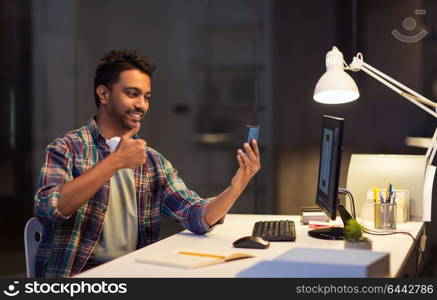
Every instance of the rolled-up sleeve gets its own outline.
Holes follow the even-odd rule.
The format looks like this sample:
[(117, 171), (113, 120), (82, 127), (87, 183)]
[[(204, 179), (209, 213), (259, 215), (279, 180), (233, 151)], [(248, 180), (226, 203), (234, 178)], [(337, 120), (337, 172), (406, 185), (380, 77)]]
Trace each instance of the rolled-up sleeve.
[(68, 148), (62, 140), (58, 139), (46, 147), (46, 154), (45, 161), (41, 168), (35, 196), (35, 214), (42, 223), (60, 222), (69, 218), (71, 216), (65, 216), (59, 212), (57, 208), (60, 197), (60, 191), (63, 184), (72, 180), (72, 159)]
[(177, 171), (165, 158), (161, 157), (161, 160), (165, 175), (165, 183), (162, 201), (161, 213), (168, 218), (173, 218), (185, 228), (197, 234), (204, 234), (212, 230), (214, 226), (209, 226), (205, 219), (206, 208), (207, 208), (209, 202), (215, 198), (202, 198), (195, 192), (187, 188), (182, 179), (178, 176)]

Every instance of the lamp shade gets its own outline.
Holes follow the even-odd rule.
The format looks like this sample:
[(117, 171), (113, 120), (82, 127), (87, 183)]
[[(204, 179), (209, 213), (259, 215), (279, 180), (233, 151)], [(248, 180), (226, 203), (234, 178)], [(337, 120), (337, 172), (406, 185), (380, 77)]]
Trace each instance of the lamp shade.
[(315, 101), (326, 104), (339, 104), (353, 101), (359, 98), (359, 93), (358, 88), (351, 76), (344, 71), (343, 64), (343, 54), (334, 46), (333, 49), (326, 54), (326, 66), (327, 70), (319, 80), (315, 88), (314, 95), (313, 97)]

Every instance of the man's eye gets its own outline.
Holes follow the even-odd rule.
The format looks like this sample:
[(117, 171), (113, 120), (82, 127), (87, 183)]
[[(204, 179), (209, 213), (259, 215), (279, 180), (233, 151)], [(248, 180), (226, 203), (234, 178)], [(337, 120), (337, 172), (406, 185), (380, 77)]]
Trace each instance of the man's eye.
[(133, 98), (137, 97), (137, 93), (131, 92), (127, 92), (128, 97)]

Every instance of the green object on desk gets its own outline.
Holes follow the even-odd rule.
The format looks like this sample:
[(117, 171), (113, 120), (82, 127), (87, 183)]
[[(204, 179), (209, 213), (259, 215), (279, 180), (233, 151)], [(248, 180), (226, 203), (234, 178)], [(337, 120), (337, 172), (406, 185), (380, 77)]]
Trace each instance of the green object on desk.
[(367, 237), (363, 237), (363, 232), (360, 224), (354, 219), (349, 219), (345, 227), (345, 240), (352, 242), (354, 242), (367, 241)]

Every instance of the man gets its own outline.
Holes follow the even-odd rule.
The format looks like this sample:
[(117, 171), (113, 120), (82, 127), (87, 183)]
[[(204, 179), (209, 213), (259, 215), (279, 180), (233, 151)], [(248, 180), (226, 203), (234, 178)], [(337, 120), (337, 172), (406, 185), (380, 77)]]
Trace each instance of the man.
[(96, 116), (90, 119), (87, 125), (67, 133), (62, 137), (56, 139), (46, 148), (46, 160), (42, 167), (37, 191), (35, 197), (35, 214), (44, 226), (44, 234), (36, 257), (36, 275), (48, 277), (67, 277), (158, 241), (161, 215), (175, 219), (184, 227), (197, 234), (204, 234), (210, 231), (214, 225), (220, 222), (260, 167), (260, 158), (256, 141), (243, 145), (245, 150), (238, 149), (236, 157), (239, 167), (228, 188), (216, 197), (203, 199), (186, 187), (169, 161), (136, 135), (140, 128), (140, 122), (148, 110), (151, 93), (151, 77), (155, 67), (151, 60), (134, 51), (113, 51), (103, 56), (96, 70), (95, 81), (95, 98), (98, 111)]

